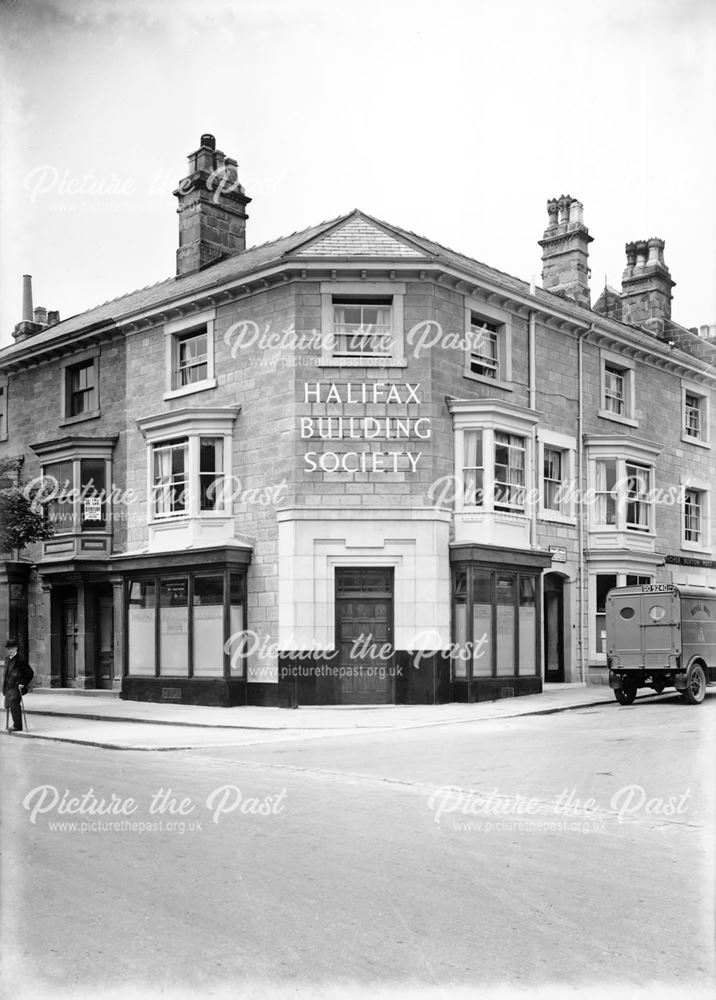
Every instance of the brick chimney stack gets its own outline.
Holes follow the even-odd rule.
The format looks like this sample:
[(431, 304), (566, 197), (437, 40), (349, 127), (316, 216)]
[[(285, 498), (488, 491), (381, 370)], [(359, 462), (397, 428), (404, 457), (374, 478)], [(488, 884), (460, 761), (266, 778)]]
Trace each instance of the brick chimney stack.
[(593, 240), (584, 224), (582, 203), (568, 195), (563, 195), (558, 199), (550, 199), (547, 203), (549, 221), (542, 240), (538, 241), (543, 250), (542, 285), (544, 289), (573, 300), (583, 306), (590, 307), (588, 246)]
[(245, 250), (246, 207), (250, 201), (237, 177), (237, 162), (216, 149), (215, 136), (204, 133), (201, 137), (199, 149), (188, 156), (189, 172), (173, 193), (178, 199), (179, 229), (179, 247), (177, 251), (177, 276), (193, 273), (225, 257)]
[(658, 336), (664, 332), (664, 322), (671, 319), (672, 288), (676, 285), (664, 260), (665, 241), (657, 238), (626, 243), (626, 267), (623, 273), (621, 294), (623, 322), (643, 327)]

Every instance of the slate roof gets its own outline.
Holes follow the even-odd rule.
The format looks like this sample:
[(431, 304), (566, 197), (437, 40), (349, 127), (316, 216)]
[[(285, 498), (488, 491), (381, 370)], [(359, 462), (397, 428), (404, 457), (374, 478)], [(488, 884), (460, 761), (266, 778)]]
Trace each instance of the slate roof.
[(308, 245), (298, 250), (296, 255), (310, 257), (328, 256), (333, 257), (339, 256), (358, 257), (362, 256), (377, 257), (391, 257), (424, 258), (425, 254), (413, 246), (398, 240), (392, 235), (376, 225), (362, 214), (352, 214), (320, 239), (312, 240)]
[[(496, 281), (506, 289), (524, 295), (531, 292), (530, 285), (524, 281), (417, 234), (354, 209), (349, 213), (232, 255), (195, 273), (173, 277), (108, 301), (65, 320), (31, 337), (0, 350), (0, 364), (24, 352), (94, 327), (109, 326), (133, 315), (203, 291), (287, 258), (296, 260), (326, 257), (370, 257), (420, 260), (426, 258), (437, 259), (477, 278)], [(678, 328), (680, 335), (674, 346), (713, 367), (716, 349), (682, 328)], [(549, 306), (550, 302), (578, 313), (590, 313), (569, 300), (538, 287), (532, 294)], [(654, 338), (637, 327), (628, 327), (647, 341)]]

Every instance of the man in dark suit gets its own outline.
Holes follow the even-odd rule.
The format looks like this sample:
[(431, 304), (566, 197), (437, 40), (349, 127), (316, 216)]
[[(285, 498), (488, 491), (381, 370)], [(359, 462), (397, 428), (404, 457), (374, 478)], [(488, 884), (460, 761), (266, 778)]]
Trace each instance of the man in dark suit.
[(34, 675), (34, 672), (26, 660), (19, 654), (17, 643), (14, 639), (8, 639), (6, 646), (6, 657), (2, 691), (4, 698), (5, 708), (10, 710), (13, 722), (13, 731), (23, 731), (21, 701), (22, 693), (26, 690)]

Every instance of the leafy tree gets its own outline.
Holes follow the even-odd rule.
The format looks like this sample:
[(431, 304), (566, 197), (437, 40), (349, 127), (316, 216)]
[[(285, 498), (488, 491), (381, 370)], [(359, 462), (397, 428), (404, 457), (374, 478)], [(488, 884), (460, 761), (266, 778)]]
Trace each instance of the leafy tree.
[[(0, 490), (0, 552), (9, 552), (16, 549), (21, 549), (30, 544), (49, 539), (55, 532), (54, 526), (46, 519), (44, 509), (38, 497), (38, 490), (23, 488), (18, 485), (11, 485)], [(0, 467), (0, 476), (7, 470)]]

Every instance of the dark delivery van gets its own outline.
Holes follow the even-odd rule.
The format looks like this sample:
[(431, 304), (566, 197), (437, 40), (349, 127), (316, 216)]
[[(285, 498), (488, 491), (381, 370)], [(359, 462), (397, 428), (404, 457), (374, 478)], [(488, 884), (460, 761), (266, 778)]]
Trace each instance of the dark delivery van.
[(693, 705), (704, 701), (707, 683), (716, 683), (716, 589), (659, 584), (616, 588), (609, 591), (606, 600), (606, 634), (609, 683), (620, 703), (626, 705), (633, 703), (639, 687), (649, 687), (659, 693), (667, 687), (675, 687)]

